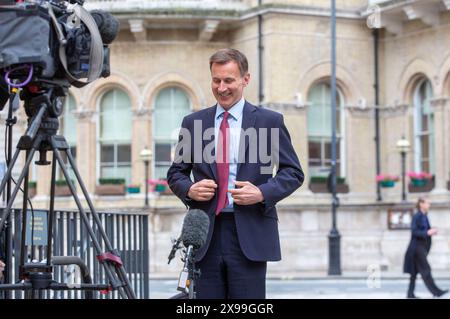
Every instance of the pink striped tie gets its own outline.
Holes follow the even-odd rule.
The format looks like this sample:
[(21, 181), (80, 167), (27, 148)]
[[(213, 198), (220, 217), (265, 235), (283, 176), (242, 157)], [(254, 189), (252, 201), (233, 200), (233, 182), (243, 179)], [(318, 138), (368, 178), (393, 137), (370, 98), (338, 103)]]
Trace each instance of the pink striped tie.
[(223, 114), (223, 118), (221, 123), (219, 132), (218, 137), (216, 157), (217, 172), (218, 182), (218, 198), (216, 211), (216, 215), (218, 215), (222, 209), (228, 205), (228, 199), (227, 192), (228, 188), (229, 170), (229, 127), (227, 119), (229, 115), (229, 113), (225, 111)]

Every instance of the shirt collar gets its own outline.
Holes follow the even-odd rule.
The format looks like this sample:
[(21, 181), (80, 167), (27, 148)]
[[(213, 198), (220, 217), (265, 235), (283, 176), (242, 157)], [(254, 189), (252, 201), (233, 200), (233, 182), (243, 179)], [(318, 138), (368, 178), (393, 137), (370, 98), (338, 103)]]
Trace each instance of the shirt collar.
[[(236, 104), (232, 106), (230, 110), (228, 110), (228, 112), (234, 119), (239, 120), (243, 113), (243, 109), (245, 104), (245, 99), (242, 97)], [(225, 111), (225, 110), (218, 102), (217, 104), (216, 114), (215, 117), (216, 119), (222, 115)]]

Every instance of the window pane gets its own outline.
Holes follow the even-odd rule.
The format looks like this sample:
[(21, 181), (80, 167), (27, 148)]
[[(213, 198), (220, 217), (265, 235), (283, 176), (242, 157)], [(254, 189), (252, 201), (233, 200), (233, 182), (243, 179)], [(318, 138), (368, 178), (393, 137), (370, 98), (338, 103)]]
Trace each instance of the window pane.
[(117, 148), (118, 152), (117, 156), (118, 160), (119, 163), (123, 162), (130, 163), (131, 161), (131, 145), (118, 145)]
[[(308, 135), (313, 136), (331, 136), (331, 120), (332, 116), (331, 103), (331, 91), (330, 86), (326, 83), (322, 83), (314, 86), (310, 91), (307, 100), (312, 104), (308, 109)], [(336, 128), (338, 135), (341, 129), (340, 110), (341, 103), (343, 105), (342, 96), (338, 90), (336, 98)]]
[[(332, 154), (332, 145), (331, 141), (326, 141), (324, 142), (325, 154), (325, 159), (330, 160), (331, 162)], [(340, 140), (338, 139), (336, 139), (336, 161), (338, 161), (340, 157)]]
[(101, 148), (101, 162), (104, 163), (114, 163), (114, 146), (112, 145), (102, 145)]
[(61, 121), (62, 129), (61, 131), (64, 136), (69, 144), (75, 144), (77, 135), (76, 124), (76, 119), (74, 115), (74, 111), (76, 111), (76, 105), (74, 97), (70, 93), (67, 99), (66, 99), (63, 111), (63, 116)]
[(430, 173), (430, 164), (428, 160), (423, 160), (422, 163), (422, 171)]
[(421, 137), (421, 157), (424, 158), (429, 158), (429, 136), (427, 135), (425, 135)]
[(100, 119), (100, 138), (104, 141), (130, 141), (132, 132), (131, 102), (127, 94), (123, 91), (119, 89), (113, 89), (105, 94), (102, 98), (100, 105), (100, 110), (101, 114)]
[(320, 160), (321, 156), (321, 143), (319, 142), (309, 141), (309, 156), (310, 160), (316, 159)]
[(419, 144), (418, 152), (415, 153), (415, 158), (416, 168), (425, 171), (430, 172), (434, 170), (434, 146), (433, 142), (434, 138), (433, 133), (434, 128), (433, 117), (433, 111), (430, 106), (430, 102), (433, 96), (432, 87), (430, 80), (424, 80), (417, 86), (414, 97), (415, 115), (415, 136), (416, 140)]
[(155, 161), (160, 162), (171, 162), (171, 144), (155, 144)]
[(422, 115), (421, 120), (422, 120), (421, 127), (421, 131), (425, 132), (428, 131), (428, 123), (429, 119), (427, 115)]
[(182, 120), (186, 115), (190, 113), (190, 101), (186, 94), (179, 88), (172, 87), (161, 90), (158, 95), (155, 101), (154, 114), (155, 139), (172, 139), (172, 132), (176, 131), (181, 125)]

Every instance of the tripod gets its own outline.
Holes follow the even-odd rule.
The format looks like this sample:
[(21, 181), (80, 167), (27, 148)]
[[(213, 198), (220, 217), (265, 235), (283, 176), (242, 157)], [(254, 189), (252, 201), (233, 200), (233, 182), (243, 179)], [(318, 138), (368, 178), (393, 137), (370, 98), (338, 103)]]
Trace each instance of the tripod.
[[(0, 195), (4, 191), (21, 151), (25, 151), (26, 155), (25, 164), (5, 208), (0, 224), (0, 233), (1, 233), (10, 216), (12, 207), (21, 185), (24, 181), (24, 189), (22, 217), (22, 228), (20, 250), (19, 277), (24, 283), (0, 285), (0, 290), (24, 290), (29, 298), (38, 298), (43, 290), (79, 290), (90, 291), (95, 290), (106, 291), (117, 290), (122, 298), (136, 299), (118, 251), (113, 248), (104, 230), (72, 156), (68, 144), (63, 136), (55, 135), (59, 127), (58, 117), (62, 111), (62, 103), (58, 97), (64, 89), (53, 83), (48, 85), (44, 93), (31, 94), (25, 91), (25, 108), (28, 118), (28, 129), (18, 142), (16, 150), (0, 186)], [(55, 199), (56, 171), (57, 163), (62, 171), (78, 209), (82, 220), (92, 241), (98, 260), (103, 267), (109, 284), (99, 284), (85, 283), (74, 285), (55, 282), (52, 278), (53, 266), (62, 263), (52, 260), (52, 244), (55, 219), (54, 203)], [(46, 263), (25, 264), (26, 254), (26, 238), (29, 166), (37, 150), (40, 155), (36, 165), (52, 165), (47, 240), (47, 254)], [(89, 219), (76, 192), (75, 186), (69, 175), (68, 169), (62, 158), (61, 153), (65, 154), (68, 160), (68, 164), (73, 171), (90, 209), (94, 222), (107, 251), (103, 252), (98, 238), (90, 224)], [(46, 157), (49, 150), (53, 153), (52, 161), (48, 162)]]

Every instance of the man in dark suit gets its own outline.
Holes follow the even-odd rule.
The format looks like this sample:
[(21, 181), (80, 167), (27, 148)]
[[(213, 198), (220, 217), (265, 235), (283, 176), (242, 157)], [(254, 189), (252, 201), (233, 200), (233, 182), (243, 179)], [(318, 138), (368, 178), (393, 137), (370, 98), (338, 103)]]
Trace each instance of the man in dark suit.
[(407, 298), (416, 298), (414, 292), (417, 273), (419, 272), (427, 288), (435, 297), (439, 297), (448, 292), (448, 290), (442, 290), (436, 286), (431, 273), (431, 268), (427, 260), (427, 256), (431, 247), (431, 237), (437, 234), (437, 228), (431, 228), (427, 215), (430, 207), (430, 203), (427, 199), (419, 198), (417, 204), (417, 212), (413, 217), (411, 224), (411, 239), (405, 256), (404, 265), (404, 272), (410, 274), (410, 282), (407, 294)]
[[(212, 55), (210, 61), (212, 91), (217, 101), (216, 105), (184, 117), (174, 161), (167, 175), (170, 188), (188, 207), (205, 210), (210, 219), (210, 227), (206, 243), (196, 254), (197, 265), (202, 272), (197, 285), (197, 298), (235, 299), (240, 298), (265, 298), (265, 285), (267, 261), (279, 261), (281, 257), (278, 228), (278, 218), (275, 204), (292, 193), (303, 184), (304, 176), (300, 163), (292, 145), (289, 134), (281, 114), (255, 106), (244, 100), (243, 92), (250, 80), (247, 58), (240, 52), (233, 49), (223, 49)], [(192, 171), (194, 182), (190, 177)]]

